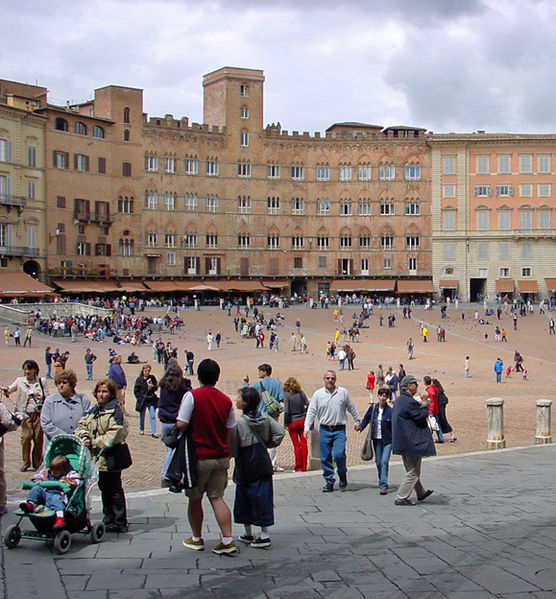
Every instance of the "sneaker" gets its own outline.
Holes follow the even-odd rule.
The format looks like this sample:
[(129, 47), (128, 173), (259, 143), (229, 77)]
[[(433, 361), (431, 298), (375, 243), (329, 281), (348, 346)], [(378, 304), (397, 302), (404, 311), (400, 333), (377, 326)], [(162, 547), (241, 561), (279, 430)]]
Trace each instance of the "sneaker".
[(339, 486), (340, 490), (344, 490), (347, 489), (348, 483), (347, 478), (343, 478), (345, 479), (340, 479)]
[(273, 468), (274, 472), (284, 472), (285, 470), (284, 468), (278, 465), (275, 465)]
[(33, 502), (29, 501), (24, 501), (19, 504), (19, 507), (22, 512), (27, 513), (32, 513), (34, 510), (34, 506)]
[(53, 529), (60, 529), (64, 527), (65, 525), (65, 520), (63, 516), (56, 516), (53, 527)]
[(257, 539), (250, 543), (250, 547), (255, 548), (266, 548), (271, 546), (271, 539), (269, 538), (262, 539), (261, 537), (257, 538)]
[(159, 435), (155, 433), (154, 433), (150, 435), (152, 436), (150, 437), (157, 439), (159, 438)]
[(332, 483), (328, 483), (322, 488), (322, 492), (327, 493), (333, 492), (334, 490), (334, 484)]
[(221, 542), (212, 549), (213, 553), (218, 554), (227, 554), (227, 555), (236, 553), (238, 550), (233, 540), (228, 544), (224, 544)]
[(196, 541), (191, 537), (184, 540), (183, 541), (183, 546), (192, 549), (196, 551), (200, 551), (204, 550), (204, 540), (202, 539)]
[(255, 539), (253, 535), (242, 535), (237, 539), (240, 541), (246, 544), (251, 544)]
[(24, 472), (28, 471), (30, 467), (24, 465), (20, 467), (20, 472)]

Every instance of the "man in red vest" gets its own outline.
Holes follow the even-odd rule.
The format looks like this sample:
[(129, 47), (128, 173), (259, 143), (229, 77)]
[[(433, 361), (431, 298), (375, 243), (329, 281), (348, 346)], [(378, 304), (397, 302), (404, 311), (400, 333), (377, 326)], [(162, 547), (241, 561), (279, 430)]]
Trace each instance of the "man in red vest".
[(183, 397), (177, 417), (177, 428), (183, 432), (188, 431), (192, 438), (196, 453), (197, 463), (197, 486), (186, 490), (188, 498), (188, 519), (192, 529), (192, 536), (182, 542), (184, 546), (197, 551), (205, 549), (202, 536), (203, 514), (202, 497), (206, 493), (221, 531), (222, 540), (212, 551), (217, 554), (231, 554), (238, 551), (232, 536), (232, 525), (231, 512), (224, 499), (224, 493), (227, 485), (230, 456), (229, 443), (232, 429), (235, 424), (235, 416), (231, 399), (215, 387), (220, 375), (220, 368), (217, 362), (211, 359), (205, 359), (199, 363), (197, 374), (201, 387), (188, 392)]

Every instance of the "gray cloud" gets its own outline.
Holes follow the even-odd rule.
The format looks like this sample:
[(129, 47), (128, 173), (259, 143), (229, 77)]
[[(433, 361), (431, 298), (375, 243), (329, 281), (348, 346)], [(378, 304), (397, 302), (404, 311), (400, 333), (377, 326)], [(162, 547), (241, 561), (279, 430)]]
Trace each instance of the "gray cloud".
[(386, 125), (409, 124), (437, 131), (503, 130), (524, 131), (550, 131), (556, 128), (551, 102), (556, 67), (552, 40), (556, 17), (556, 4), (547, 0), (357, 0), (340, 4), (335, 0), (121, 0), (90, 0), (85, 3), (53, 3), (46, 0), (15, 2), (0, 0), (5, 27), (0, 57), (0, 77), (47, 85), (52, 101), (90, 99), (94, 89), (111, 83), (144, 88), (145, 108), (153, 117), (171, 113), (198, 121), (202, 119), (202, 75), (226, 65), (265, 69), (265, 121), (280, 121), (288, 130), (322, 130), (335, 121), (354, 120)]

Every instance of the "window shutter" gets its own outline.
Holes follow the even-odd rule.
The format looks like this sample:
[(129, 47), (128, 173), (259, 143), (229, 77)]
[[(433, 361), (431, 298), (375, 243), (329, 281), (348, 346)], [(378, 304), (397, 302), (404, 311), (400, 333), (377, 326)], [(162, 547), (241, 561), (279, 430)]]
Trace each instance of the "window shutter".
[(337, 271), (338, 275), (341, 275), (342, 273), (342, 259), (338, 259), (337, 262)]
[(90, 256), (91, 254), (91, 243), (89, 242), (87, 242), (85, 246), (85, 255)]
[(111, 256), (111, 244), (106, 244), (105, 246), (106, 252), (106, 256)]
[(208, 274), (210, 270), (211, 263), (210, 258), (206, 257), (205, 258), (205, 274)]
[(216, 258), (217, 274), (219, 275), (221, 271), (220, 266), (221, 261), (220, 257), (218, 257)]

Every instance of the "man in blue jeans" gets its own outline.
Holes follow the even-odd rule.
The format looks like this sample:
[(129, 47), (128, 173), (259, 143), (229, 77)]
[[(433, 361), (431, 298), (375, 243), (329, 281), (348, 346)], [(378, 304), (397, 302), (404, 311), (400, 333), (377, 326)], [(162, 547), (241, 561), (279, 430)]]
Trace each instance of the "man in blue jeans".
[(357, 431), (361, 430), (359, 413), (345, 388), (336, 386), (336, 372), (329, 370), (324, 375), (324, 387), (316, 391), (312, 396), (305, 420), (304, 434), (307, 439), (314, 424), (315, 418), (319, 418), (319, 450), (325, 485), (322, 490), (327, 493), (333, 491), (335, 482), (333, 460), (336, 464), (338, 473), (340, 490), (345, 490), (347, 486), (347, 473), (345, 447), (346, 443), (346, 434), (347, 412), (351, 414), (355, 423), (354, 429)]

